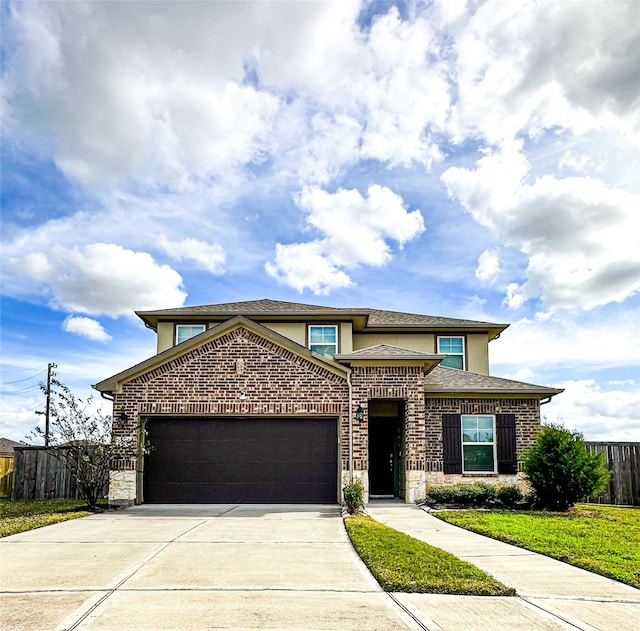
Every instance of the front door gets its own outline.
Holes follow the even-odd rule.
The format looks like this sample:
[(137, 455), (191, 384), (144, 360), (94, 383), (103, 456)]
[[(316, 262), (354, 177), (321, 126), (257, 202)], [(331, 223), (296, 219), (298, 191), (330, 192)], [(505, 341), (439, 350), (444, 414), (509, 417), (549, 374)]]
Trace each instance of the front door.
[(386, 417), (369, 417), (369, 496), (399, 497), (399, 480), (400, 424), (399, 419)]

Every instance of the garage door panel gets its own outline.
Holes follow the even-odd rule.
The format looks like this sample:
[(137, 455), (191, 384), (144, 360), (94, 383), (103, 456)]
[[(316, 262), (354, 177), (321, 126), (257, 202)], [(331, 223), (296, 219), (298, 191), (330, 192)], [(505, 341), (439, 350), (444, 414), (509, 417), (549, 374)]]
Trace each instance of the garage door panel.
[(148, 426), (152, 452), (146, 457), (144, 480), (144, 499), (148, 502), (179, 503), (226, 503), (335, 502), (337, 482), (337, 421), (329, 419), (172, 419), (151, 419)]

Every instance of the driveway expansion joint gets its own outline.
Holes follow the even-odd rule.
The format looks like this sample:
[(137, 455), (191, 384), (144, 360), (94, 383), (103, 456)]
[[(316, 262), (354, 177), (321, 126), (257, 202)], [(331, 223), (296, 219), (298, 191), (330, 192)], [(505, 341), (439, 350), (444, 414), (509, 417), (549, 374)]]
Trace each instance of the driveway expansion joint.
[[(65, 627), (65, 631), (73, 631), (93, 613), (108, 599), (117, 591), (119, 591), (121, 586), (130, 579), (146, 565), (170, 545), (175, 542), (177, 538), (186, 534), (206, 521), (205, 520), (191, 526), (169, 541), (164, 543), (164, 545), (158, 546), (152, 554), (148, 555), (141, 561), (134, 564), (134, 568), (113, 587), (107, 590), (105, 594), (87, 610), (82, 614), (69, 626)], [(99, 592), (104, 590), (95, 590)]]

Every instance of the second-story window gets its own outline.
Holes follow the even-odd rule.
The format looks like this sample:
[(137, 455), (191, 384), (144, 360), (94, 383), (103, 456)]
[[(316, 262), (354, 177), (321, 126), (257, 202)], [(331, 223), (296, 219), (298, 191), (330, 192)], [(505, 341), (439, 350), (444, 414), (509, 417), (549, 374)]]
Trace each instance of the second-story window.
[(461, 369), (465, 369), (464, 360), (464, 336), (438, 336), (437, 341), (437, 353), (446, 355), (447, 357), (442, 361), (440, 365), (443, 366)]
[(200, 324), (198, 325), (176, 325), (176, 344), (183, 342), (192, 337), (201, 333), (205, 330), (205, 324)]
[(309, 339), (309, 349), (321, 355), (335, 355), (338, 351), (338, 337), (336, 325), (309, 325), (308, 329)]

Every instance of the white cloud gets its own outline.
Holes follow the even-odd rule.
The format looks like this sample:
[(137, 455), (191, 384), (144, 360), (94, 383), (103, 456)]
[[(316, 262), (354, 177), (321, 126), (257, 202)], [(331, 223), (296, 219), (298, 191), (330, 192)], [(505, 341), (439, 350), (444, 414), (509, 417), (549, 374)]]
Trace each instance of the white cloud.
[(91, 318), (76, 316), (68, 316), (63, 323), (63, 330), (101, 342), (106, 342), (112, 339), (99, 322)]
[(30, 442), (26, 438), (37, 425), (42, 422), (42, 417), (36, 416), (35, 411), (44, 409), (43, 393), (31, 393), (31, 394), (16, 396), (4, 396), (0, 398), (0, 424), (2, 427), (2, 436), (12, 440)]
[(564, 128), (579, 134), (590, 128), (603, 128), (619, 131), (640, 142), (640, 98), (637, 69), (640, 65), (640, 6), (635, 2), (542, 2), (514, 3), (503, 0), (492, 0), (481, 5), (458, 32), (454, 46), (456, 54), (458, 97), (452, 121), (452, 130), (461, 138), (481, 135), (490, 142), (496, 143), (515, 137), (520, 131), (535, 137), (545, 129)]
[(582, 154), (576, 155), (569, 151), (564, 154), (558, 166), (570, 169), (578, 173), (584, 172), (590, 161), (589, 156)]
[(478, 258), (478, 265), (475, 272), (477, 278), (482, 281), (488, 281), (497, 275), (500, 271), (500, 262), (498, 254), (495, 250), (485, 249)]
[(114, 316), (131, 314), (132, 309), (149, 309), (181, 306), (187, 294), (181, 289), (182, 279), (179, 274), (166, 265), (157, 265), (148, 253), (131, 251), (114, 244), (104, 243), (93, 243), (82, 247), (67, 248), (61, 245), (53, 245), (48, 252), (35, 251), (18, 258), (10, 258), (8, 263), (15, 273), (48, 284), (53, 295), (55, 305), (66, 310), (95, 315), (103, 314)]
[(353, 283), (347, 274), (331, 263), (330, 258), (325, 254), (328, 248), (326, 240), (307, 243), (287, 245), (276, 244), (274, 264), (269, 262), (265, 266), (266, 271), (281, 283), (289, 286), (301, 292), (308, 288), (316, 294), (325, 295), (335, 289), (349, 286)]
[(391, 259), (391, 249), (386, 240), (396, 241), (400, 247), (426, 230), (420, 210), (406, 211), (401, 197), (385, 187), (374, 185), (368, 188), (368, 197), (364, 198), (357, 190), (339, 189), (333, 194), (316, 187), (305, 188), (296, 198), (296, 204), (306, 212), (309, 225), (321, 232), (325, 237), (307, 243), (276, 246), (276, 264), (268, 263), (265, 268), (269, 274), (300, 291), (307, 287), (316, 293), (327, 293), (334, 288), (347, 286), (351, 282), (344, 269), (350, 270), (360, 265), (382, 266)]
[(632, 310), (618, 314), (601, 315), (597, 312), (575, 313), (566, 312), (543, 319), (522, 319), (511, 324), (501, 337), (490, 344), (492, 372), (513, 374), (514, 367), (526, 366), (535, 370), (537, 377), (546, 372), (574, 371), (578, 367), (584, 371), (597, 371), (608, 368), (637, 366), (640, 355), (640, 338), (637, 334), (637, 318)]
[(12, 7), (11, 21), (19, 43), (3, 81), (14, 133), (22, 128), (41, 131), (58, 147), (56, 162), (69, 177), (97, 189), (123, 183), (128, 178), (174, 185), (190, 174), (224, 173), (236, 164), (260, 159), (268, 131), (279, 106), (279, 97), (243, 84), (243, 60), (251, 51), (260, 16), (267, 8), (254, 5), (247, 16), (244, 5), (199, 3), (182, 6), (174, 4), (96, 3), (42, 4), (30, 3)]
[(166, 252), (173, 258), (179, 261), (186, 259), (195, 261), (211, 273), (215, 275), (223, 273), (226, 260), (226, 256), (223, 247), (217, 244), (209, 244), (194, 238), (188, 238), (178, 242), (172, 242), (162, 235), (158, 239), (158, 243), (162, 249)]
[(566, 390), (541, 408), (541, 414), (550, 422), (560, 422), (583, 433), (589, 440), (640, 441), (640, 392), (636, 379), (612, 380), (602, 376), (609, 374), (639, 374), (640, 342), (635, 314), (621, 308), (606, 315), (595, 312), (577, 313), (565, 313), (535, 320), (524, 319), (514, 323), (496, 340), (490, 344), (491, 374)]
[(616, 441), (640, 441), (640, 390), (633, 391), (605, 389), (600, 386), (593, 379), (571, 380), (559, 383), (557, 387), (565, 388), (565, 392), (555, 398), (540, 411), (549, 422), (561, 421), (565, 426), (580, 431), (587, 440)]
[(478, 222), (488, 227), (506, 244), (519, 247), (528, 257), (527, 279), (523, 284), (509, 284), (507, 303), (514, 308), (520, 307), (527, 299), (539, 297), (547, 307), (558, 308), (579, 306), (589, 308), (615, 301), (620, 302), (640, 289), (640, 233), (637, 229), (637, 210), (640, 205), (640, 196), (608, 186), (602, 181), (586, 177), (558, 179), (549, 175), (538, 178), (531, 184), (524, 182), (530, 167), (522, 152), (520, 143), (507, 143), (501, 149), (478, 160), (475, 170), (451, 167), (442, 176), (450, 195), (457, 198)]
[(449, 85), (446, 66), (438, 59), (440, 52), (433, 26), (426, 16), (417, 17), (411, 21), (401, 21), (397, 8), (392, 7), (387, 14), (378, 18), (371, 27), (368, 43), (370, 70), (354, 87), (353, 96), (359, 93), (366, 110), (366, 128), (362, 140), (362, 157), (376, 159), (388, 164), (409, 166), (413, 163), (423, 164), (427, 168), (444, 157), (436, 142), (432, 139), (428, 130), (439, 131), (444, 128), (450, 105)]
[(335, 3), (191, 3), (187, 5), (119, 3), (54, 3), (15, 5), (9, 18), (17, 42), (3, 80), (8, 129), (12, 135), (41, 133), (56, 150), (55, 162), (69, 177), (99, 191), (133, 182), (178, 189), (211, 176), (225, 179), (246, 166), (274, 160), (278, 173), (299, 171), (304, 183), (325, 183), (358, 159), (375, 159), (391, 166), (421, 164), (428, 168), (443, 155), (434, 136), (444, 130), (450, 106), (450, 70), (441, 56), (441, 45), (431, 10), (414, 11), (411, 19), (402, 19), (395, 7), (376, 17), (368, 30), (361, 30), (356, 20), (363, 5), (357, 0)]
[(362, 126), (357, 120), (347, 115), (329, 116), (324, 113), (318, 113), (312, 117), (310, 123), (309, 136), (301, 151), (301, 159), (298, 169), (298, 173), (301, 181), (317, 184), (326, 184), (336, 177), (345, 166), (355, 163), (359, 157)]

